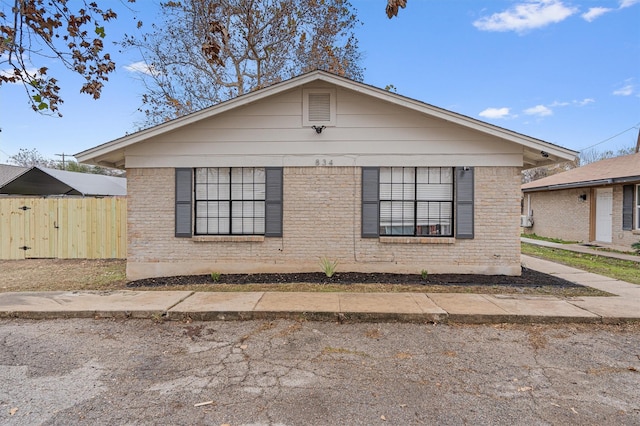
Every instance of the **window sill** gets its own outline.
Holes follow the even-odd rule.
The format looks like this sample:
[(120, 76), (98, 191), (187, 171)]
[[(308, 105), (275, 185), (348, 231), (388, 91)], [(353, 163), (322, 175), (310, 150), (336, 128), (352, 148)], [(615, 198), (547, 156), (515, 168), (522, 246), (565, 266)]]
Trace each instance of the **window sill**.
[(235, 235), (207, 236), (201, 235), (199, 236), (193, 236), (191, 241), (198, 242), (256, 242), (264, 242), (264, 236), (260, 235), (256, 236), (252, 235)]
[(455, 244), (455, 237), (380, 237), (379, 240), (380, 243), (393, 244)]
[(632, 235), (640, 235), (640, 229), (635, 229), (633, 230), (632, 231)]

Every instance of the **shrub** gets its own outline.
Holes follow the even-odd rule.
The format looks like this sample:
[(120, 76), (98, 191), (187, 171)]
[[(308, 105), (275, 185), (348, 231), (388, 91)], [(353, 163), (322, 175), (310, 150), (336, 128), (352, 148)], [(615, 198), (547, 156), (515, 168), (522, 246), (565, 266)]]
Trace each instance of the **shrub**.
[(321, 269), (325, 274), (328, 278), (330, 278), (334, 275), (337, 268), (338, 263), (337, 259), (332, 261), (325, 257), (320, 258), (320, 263)]
[(640, 241), (631, 245), (631, 246), (635, 251), (638, 254), (640, 254)]
[(423, 280), (427, 280), (428, 278), (428, 270), (424, 269), (421, 272), (421, 276)]
[(221, 273), (217, 272), (212, 272), (211, 274), (211, 278), (213, 282), (219, 282), (219, 281), (221, 277)]

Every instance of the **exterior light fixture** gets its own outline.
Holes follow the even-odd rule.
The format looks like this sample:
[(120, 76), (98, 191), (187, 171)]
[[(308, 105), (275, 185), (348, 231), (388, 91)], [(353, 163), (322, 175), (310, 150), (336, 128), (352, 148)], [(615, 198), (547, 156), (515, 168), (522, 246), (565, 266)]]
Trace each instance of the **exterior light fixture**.
[(316, 126), (314, 125), (310, 127), (315, 130), (317, 134), (321, 134), (323, 130), (325, 127), (324, 125), (320, 126)]
[(549, 153), (546, 152), (546, 151), (542, 151), (539, 153), (543, 156), (541, 157), (547, 158), (549, 157)]

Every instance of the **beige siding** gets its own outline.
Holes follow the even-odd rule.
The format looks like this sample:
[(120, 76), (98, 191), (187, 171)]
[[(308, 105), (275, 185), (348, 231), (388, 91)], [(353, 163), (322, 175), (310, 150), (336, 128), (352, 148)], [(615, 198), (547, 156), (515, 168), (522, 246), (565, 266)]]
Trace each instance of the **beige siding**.
[(128, 169), (128, 193), (130, 198), (128, 218), (129, 234), (127, 275), (131, 279), (153, 276), (212, 272), (319, 271), (319, 257), (338, 259), (340, 271), (419, 272), (424, 268), (432, 273), (450, 272), (518, 274), (520, 261), (519, 240), (519, 169), (514, 167), (476, 168), (475, 236), (474, 240), (456, 240), (452, 238), (423, 239), (364, 239), (360, 237), (361, 168), (355, 167), (286, 167), (284, 171), (283, 238), (226, 238), (222, 241), (209, 241), (205, 238), (174, 238), (174, 168)]
[(216, 166), (226, 165), (301, 166), (313, 166), (319, 155), (331, 158), (337, 166), (371, 166), (388, 165), (389, 157), (395, 158), (394, 164), (413, 165), (522, 166), (523, 151), (522, 145), (496, 138), (444, 120), (430, 117), (416, 111), (366, 96), (357, 92), (338, 88), (336, 126), (327, 128), (320, 134), (302, 125), (303, 87), (231, 110), (126, 148), (126, 168)]

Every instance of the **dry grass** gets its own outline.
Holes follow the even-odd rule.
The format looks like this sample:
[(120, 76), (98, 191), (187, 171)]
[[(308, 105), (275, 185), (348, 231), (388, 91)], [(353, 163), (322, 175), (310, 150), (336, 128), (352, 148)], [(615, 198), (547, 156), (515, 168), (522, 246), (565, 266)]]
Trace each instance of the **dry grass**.
[[(101, 291), (126, 289), (125, 260), (70, 260), (48, 259), (30, 259), (26, 260), (0, 261), (0, 292), (57, 291), (90, 290)], [(532, 288), (478, 285), (474, 286), (442, 285), (428, 285), (374, 284), (323, 284), (296, 283), (292, 284), (217, 284), (179, 285), (148, 288), (141, 287), (134, 290), (149, 290), (168, 291), (172, 290), (232, 292), (345, 292), (368, 293), (401, 293), (405, 292), (428, 293), (463, 293), (552, 295), (562, 297), (594, 296), (607, 294), (594, 289), (585, 287), (575, 288), (562, 288), (546, 286)]]
[(47, 259), (28, 259), (26, 260), (0, 260), (0, 292), (54, 291), (87, 290), (107, 290), (124, 289), (126, 282), (124, 260), (91, 260), (81, 259), (77, 260)]

